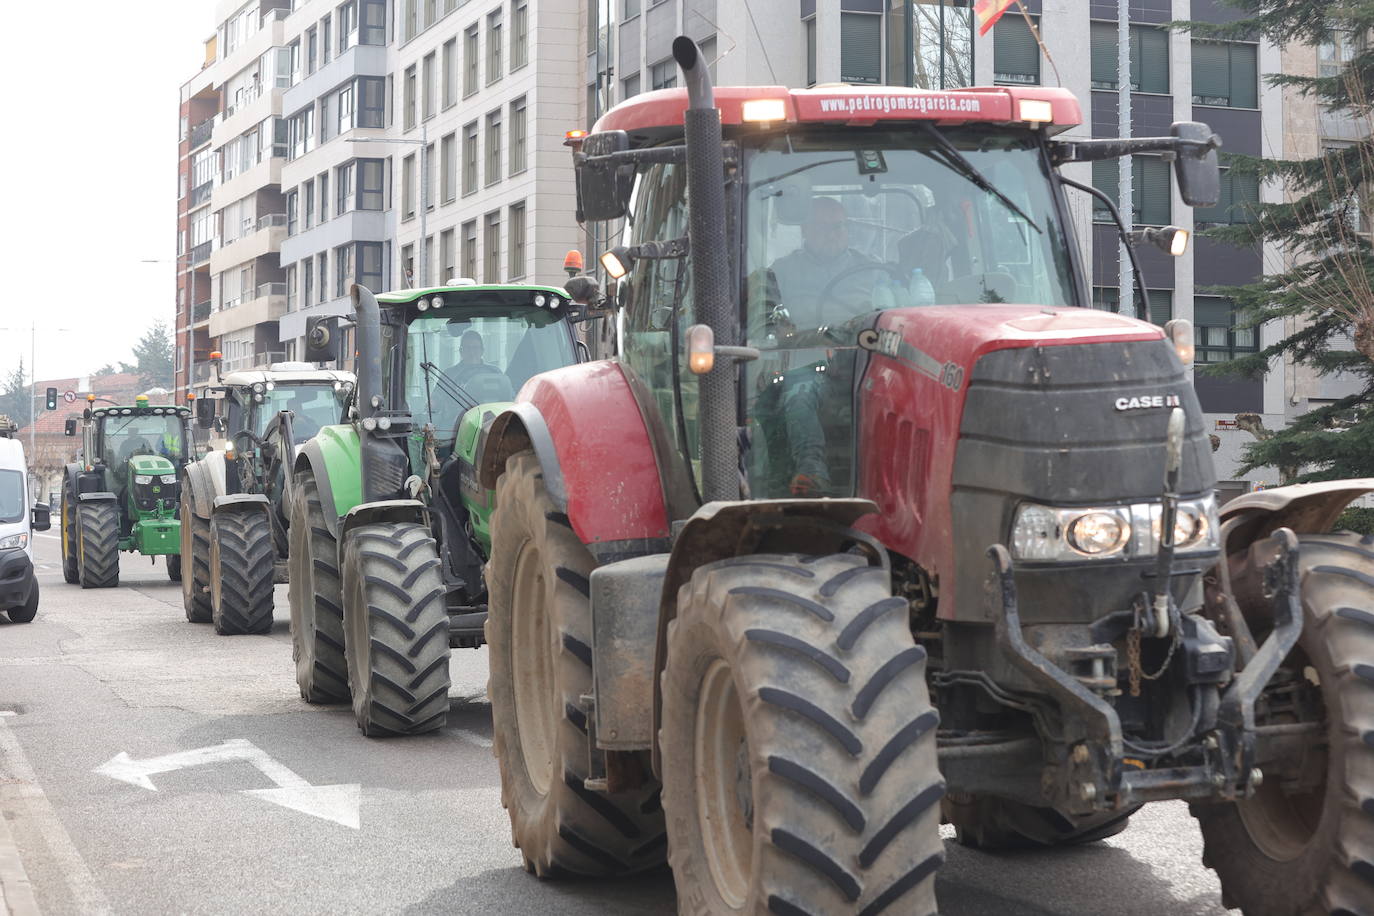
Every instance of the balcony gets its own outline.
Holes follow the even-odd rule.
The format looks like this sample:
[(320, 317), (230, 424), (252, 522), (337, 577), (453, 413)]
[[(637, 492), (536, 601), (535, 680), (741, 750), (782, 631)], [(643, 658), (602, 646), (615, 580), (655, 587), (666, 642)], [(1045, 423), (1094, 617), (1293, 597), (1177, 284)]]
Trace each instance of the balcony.
[(191, 265), (196, 266), (210, 259), (212, 254), (213, 246), (213, 241), (206, 241), (191, 248), (188, 258)]
[(194, 305), (192, 312), (192, 317), (193, 323), (197, 324), (208, 319), (210, 314), (211, 303), (208, 299)]
[(209, 180), (193, 188), (190, 195), (190, 207), (195, 208), (209, 202), (214, 186), (213, 180)]
[(211, 314), (209, 321), (209, 334), (214, 338), (227, 333), (255, 326), (264, 322), (275, 321), (286, 313), (286, 284), (282, 282), (268, 282), (246, 291), (239, 297), (226, 300), (220, 309)]
[(280, 185), (282, 166), (285, 159), (273, 156), (251, 164), (249, 168), (223, 181), (213, 190), (212, 202), (217, 210), (246, 197), (264, 187)]
[(192, 152), (210, 141), (216, 119), (212, 116), (191, 128), (189, 135), (189, 145)]
[(251, 225), (243, 236), (233, 239), (223, 240), (220, 248), (215, 251), (211, 258), (211, 273), (215, 274), (239, 264), (248, 262), (267, 254), (277, 255), (286, 236), (286, 214), (271, 214), (264, 216)]
[(265, 369), (273, 363), (285, 361), (285, 352), (281, 350), (270, 350), (237, 357), (224, 359), (222, 372), (227, 373), (258, 368)]

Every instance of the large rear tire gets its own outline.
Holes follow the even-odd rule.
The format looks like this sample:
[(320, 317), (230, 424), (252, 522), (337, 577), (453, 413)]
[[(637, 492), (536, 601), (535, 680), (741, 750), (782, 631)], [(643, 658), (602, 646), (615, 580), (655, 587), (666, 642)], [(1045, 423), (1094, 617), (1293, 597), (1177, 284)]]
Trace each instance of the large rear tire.
[(344, 655), (344, 624), (336, 540), (327, 527), (316, 482), (312, 471), (303, 468), (296, 476), (290, 529), (289, 574), (289, 597), (294, 660), (296, 664), (296, 677), (302, 697), (309, 703), (346, 703), (350, 697), (347, 666)]
[(945, 819), (954, 825), (956, 841), (966, 847), (990, 851), (1083, 845), (1116, 835), (1125, 830), (1138, 806), (1124, 812), (1107, 812), (1081, 818), (1071, 818), (1051, 808), (1035, 807), (1001, 798), (950, 792), (944, 801)]
[(193, 507), (195, 498), (190, 477), (186, 474), (183, 478), (182, 496), (179, 509), (180, 517), (180, 556), (189, 558), (190, 575), (181, 577), (183, 602), (187, 621), (195, 623), (211, 622), (212, 612), (209, 590), (210, 586), (209, 567), (209, 521), (196, 514)]
[(939, 829), (943, 785), (937, 765), (935, 737), (938, 715), (930, 703), (924, 675), (926, 652), (914, 643), (907, 623), (906, 600), (892, 597), (884, 571), (849, 553), (804, 560), (794, 555), (757, 555), (724, 560), (698, 568), (678, 593), (678, 615), (669, 625), (663, 684), (660, 745), (670, 856), (682, 914), (930, 914), (936, 912), (935, 874), (944, 859)]
[(118, 505), (111, 500), (81, 502), (78, 509), (79, 578), (82, 588), (98, 588), (117, 587), (119, 583), (119, 549), (120, 519)]
[(444, 726), (449, 706), (449, 626), (438, 552), (427, 528), (414, 523), (361, 525), (347, 533), (344, 552), (343, 591), (347, 662), (355, 715), (359, 728), (367, 736), (396, 736), (422, 734)]
[(1314, 791), (1288, 793), (1277, 775), (1265, 779), (1254, 797), (1236, 804), (1193, 804), (1204, 838), (1204, 863), (1218, 872), (1225, 906), (1241, 908), (1247, 916), (1306, 916), (1374, 913), (1374, 537), (1339, 534), (1300, 536), (1304, 628), (1299, 642), (1283, 665), (1300, 681), (1315, 686), (1326, 721), (1315, 752), (1325, 752), (1324, 782)]
[(270, 523), (265, 513), (256, 507), (245, 511), (219, 511), (210, 521), (210, 571), (212, 622), (216, 633), (223, 635), (261, 634), (271, 631), (273, 619), (273, 585), (275, 550)]
[(77, 507), (78, 501), (70, 481), (64, 481), (61, 498), (60, 516), (61, 524), (61, 549), (64, 580), (69, 584), (79, 584), (79, 574), (78, 517)]
[(502, 802), (510, 815), (514, 845), (521, 849), (527, 870), (541, 877), (622, 875), (646, 870), (662, 863), (665, 855), (662, 811), (654, 781), (630, 792), (607, 794), (585, 787), (591, 749), (581, 697), (592, 692), (591, 625), (588, 578), (595, 562), (548, 495), (537, 459), (528, 451), (510, 457), (496, 488), (496, 507), (491, 520), (492, 552), (488, 568), (489, 614), (487, 623), (494, 744), (502, 779)]

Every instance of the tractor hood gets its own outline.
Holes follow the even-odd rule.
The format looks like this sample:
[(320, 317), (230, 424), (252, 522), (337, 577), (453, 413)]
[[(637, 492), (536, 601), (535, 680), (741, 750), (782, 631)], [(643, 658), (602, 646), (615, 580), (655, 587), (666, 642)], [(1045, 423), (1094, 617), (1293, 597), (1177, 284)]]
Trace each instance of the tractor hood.
[(175, 468), (171, 461), (165, 457), (154, 455), (134, 455), (129, 460), (129, 467), (132, 473), (139, 475), (163, 475), (175, 473)]

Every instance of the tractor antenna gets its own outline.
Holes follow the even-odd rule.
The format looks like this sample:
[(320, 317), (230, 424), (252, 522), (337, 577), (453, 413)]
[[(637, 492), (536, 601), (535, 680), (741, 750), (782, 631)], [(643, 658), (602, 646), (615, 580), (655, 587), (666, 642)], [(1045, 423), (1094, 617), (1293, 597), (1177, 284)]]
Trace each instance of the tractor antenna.
[(765, 62), (768, 67), (771, 81), (776, 84), (777, 80), (767, 49), (767, 43), (763, 39), (754, 16), (753, 10), (749, 0), (745, 0), (744, 5), (747, 12), (757, 40), (759, 41)]

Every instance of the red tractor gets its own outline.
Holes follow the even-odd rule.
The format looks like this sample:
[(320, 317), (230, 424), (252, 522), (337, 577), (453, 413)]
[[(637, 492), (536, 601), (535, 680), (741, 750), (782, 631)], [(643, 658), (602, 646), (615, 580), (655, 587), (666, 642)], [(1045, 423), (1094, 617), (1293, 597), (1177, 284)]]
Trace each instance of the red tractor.
[(1179, 122), (1164, 139), (1055, 140), (1081, 116), (1069, 92), (1036, 87), (930, 92), (887, 87), (713, 88), (694, 43), (679, 37), (673, 49), (687, 88), (647, 93), (611, 109), (575, 147), (580, 220), (625, 220), (624, 243), (602, 257), (615, 289), (620, 356), (537, 375), (490, 428), (481, 477), (496, 493), (489, 584), (490, 691), (505, 803), (528, 870), (542, 876), (627, 874), (670, 862), (684, 913), (932, 914), (943, 819), (963, 844), (985, 849), (1081, 843), (1116, 834), (1145, 802), (1188, 799), (1228, 904), (1252, 914), (1374, 913), (1374, 540), (1329, 530), (1339, 512), (1374, 479), (1294, 486), (1238, 498), (1218, 513), (1209, 440), (1188, 374), (1193, 330), (1094, 310), (1066, 196), (1093, 191), (1061, 175), (1059, 165), (1153, 151), (1171, 157), (1183, 200), (1197, 206), (1217, 199), (1216, 139), (1204, 124)]

